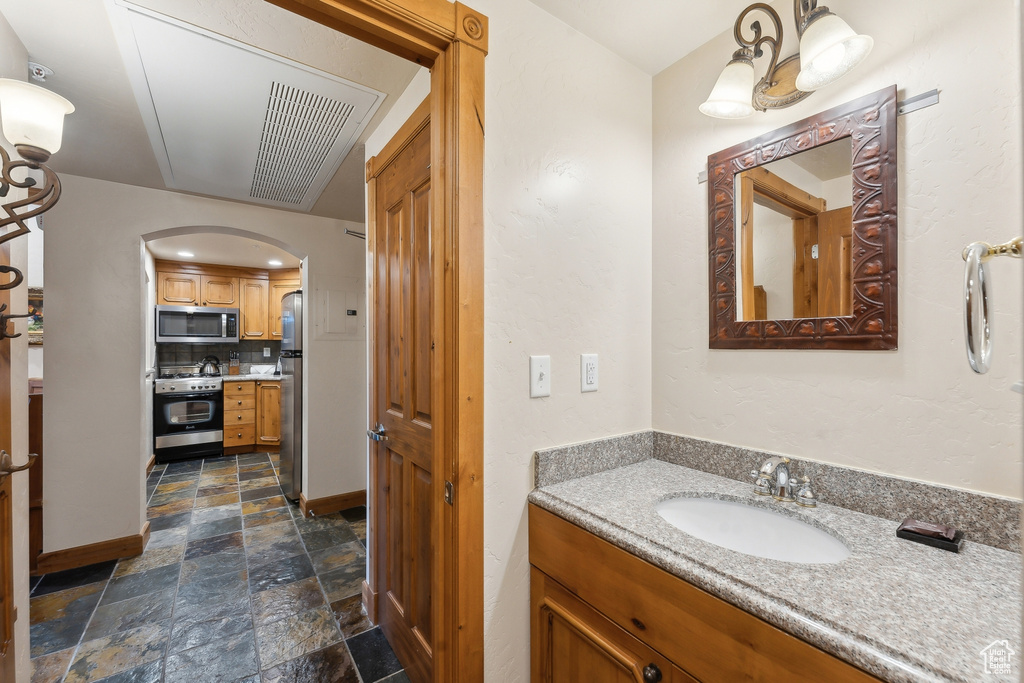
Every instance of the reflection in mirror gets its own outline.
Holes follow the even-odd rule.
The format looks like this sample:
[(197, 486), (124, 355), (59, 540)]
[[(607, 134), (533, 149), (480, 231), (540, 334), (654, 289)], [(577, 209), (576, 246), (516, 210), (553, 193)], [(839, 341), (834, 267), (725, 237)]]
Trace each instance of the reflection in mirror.
[(708, 156), (709, 349), (825, 349), (892, 350), (898, 347), (897, 168), (896, 87), (890, 86)]
[(843, 139), (736, 174), (737, 200), (735, 204), (736, 246), (739, 266), (737, 274), (737, 320), (777, 320), (851, 315), (853, 301), (851, 283), (851, 209), (853, 193), (850, 138)]

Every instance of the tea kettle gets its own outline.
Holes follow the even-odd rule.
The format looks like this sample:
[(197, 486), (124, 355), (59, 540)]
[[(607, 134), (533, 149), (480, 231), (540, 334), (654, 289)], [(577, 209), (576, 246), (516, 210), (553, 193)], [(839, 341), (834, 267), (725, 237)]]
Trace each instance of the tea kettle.
[(207, 356), (200, 361), (202, 367), (200, 372), (203, 374), (220, 374), (219, 365), (219, 359), (215, 356)]

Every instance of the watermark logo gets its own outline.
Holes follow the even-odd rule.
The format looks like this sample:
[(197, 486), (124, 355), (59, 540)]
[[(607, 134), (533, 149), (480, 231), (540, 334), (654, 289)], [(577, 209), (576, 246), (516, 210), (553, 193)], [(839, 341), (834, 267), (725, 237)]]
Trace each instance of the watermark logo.
[(983, 660), (985, 674), (1007, 675), (1012, 673), (1012, 663), (1015, 652), (1011, 649), (1007, 640), (997, 640), (979, 652)]

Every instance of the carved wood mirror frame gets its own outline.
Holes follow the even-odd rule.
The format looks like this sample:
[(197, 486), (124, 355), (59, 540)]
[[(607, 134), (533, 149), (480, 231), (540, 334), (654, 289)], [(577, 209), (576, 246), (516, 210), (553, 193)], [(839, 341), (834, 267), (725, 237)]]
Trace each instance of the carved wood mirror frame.
[[(812, 349), (891, 350), (897, 348), (897, 181), (896, 86), (894, 85), (712, 155), (708, 159), (710, 349)], [(780, 320), (738, 320), (735, 212), (735, 174), (845, 138), (851, 139), (853, 188), (852, 207), (852, 315)]]

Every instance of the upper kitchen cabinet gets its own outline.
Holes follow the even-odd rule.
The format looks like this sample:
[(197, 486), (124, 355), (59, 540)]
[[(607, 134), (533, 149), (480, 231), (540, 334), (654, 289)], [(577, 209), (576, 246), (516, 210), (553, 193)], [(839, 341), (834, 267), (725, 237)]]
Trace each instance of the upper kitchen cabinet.
[(164, 305), (227, 307), (232, 308), (238, 307), (238, 278), (222, 275), (204, 275), (193, 272), (158, 271), (158, 303)]
[(282, 298), (288, 293), (301, 288), (301, 281), (298, 276), (298, 271), (292, 271), (296, 274), (294, 278), (282, 279), (272, 279), (269, 284), (269, 311), (270, 339), (277, 340), (282, 340)]
[(301, 275), (298, 269), (269, 270), (157, 260), (158, 305), (201, 306), (238, 308), (240, 312), (240, 338), (249, 340), (268, 339), (281, 340), (281, 300), (284, 295), (301, 287)]
[(268, 330), (268, 280), (264, 279), (242, 278), (239, 281), (241, 293), (240, 318), (240, 338), (249, 340), (270, 338)]
[(157, 272), (158, 285), (158, 304), (165, 305), (198, 306), (201, 299), (201, 276), (197, 274), (173, 272)]
[(220, 275), (204, 275), (201, 279), (201, 297), (203, 306), (235, 308), (239, 307), (239, 278)]

